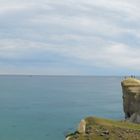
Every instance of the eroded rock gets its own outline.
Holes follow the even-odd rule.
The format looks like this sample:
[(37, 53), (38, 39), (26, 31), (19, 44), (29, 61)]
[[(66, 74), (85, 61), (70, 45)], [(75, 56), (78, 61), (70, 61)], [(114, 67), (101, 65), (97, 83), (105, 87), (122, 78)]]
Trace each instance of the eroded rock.
[(78, 127), (78, 132), (81, 133), (85, 133), (86, 131), (86, 122), (83, 118), (83, 121), (82, 119)]
[(123, 81), (122, 81), (121, 85), (122, 83), (123, 97), (123, 104), (125, 115), (125, 117), (128, 121), (136, 123), (140, 123), (140, 80), (138, 80), (134, 78), (129, 78), (127, 79)]

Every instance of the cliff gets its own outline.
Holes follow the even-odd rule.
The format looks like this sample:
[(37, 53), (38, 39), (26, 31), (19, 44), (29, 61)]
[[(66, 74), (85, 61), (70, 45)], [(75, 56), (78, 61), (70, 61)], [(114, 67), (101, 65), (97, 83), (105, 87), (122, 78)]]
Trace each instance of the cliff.
[(122, 84), (123, 98), (123, 106), (125, 114), (125, 117), (128, 121), (136, 123), (140, 123), (140, 80), (138, 80), (134, 78), (129, 78), (127, 79), (123, 81), (122, 80), (121, 86)]
[(67, 135), (66, 140), (139, 140), (140, 138), (140, 125), (124, 121), (116, 121), (105, 119), (98, 118), (94, 117), (88, 117), (80, 122), (79, 127), (76, 132), (71, 134)]
[(126, 120), (122, 121), (116, 121), (107, 119), (103, 119), (94, 117), (89, 117), (81, 121), (77, 130), (73, 133), (66, 136), (66, 140), (140, 140), (140, 124), (137, 123), (140, 123), (140, 80), (138, 80), (134, 78), (129, 78), (127, 79), (126, 79), (121, 82), (123, 94), (123, 104), (125, 116)]

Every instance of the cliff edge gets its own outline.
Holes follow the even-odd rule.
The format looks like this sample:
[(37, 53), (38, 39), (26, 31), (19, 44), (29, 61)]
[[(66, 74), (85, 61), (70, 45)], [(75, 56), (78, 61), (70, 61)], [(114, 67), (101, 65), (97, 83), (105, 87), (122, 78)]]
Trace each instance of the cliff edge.
[(99, 118), (93, 117), (88, 117), (81, 121), (77, 130), (73, 133), (66, 136), (66, 140), (139, 140), (140, 138), (140, 125), (132, 123), (125, 121), (117, 121), (106, 119)]
[(129, 78), (124, 80), (123, 80), (121, 84), (122, 85), (123, 97), (123, 106), (126, 120), (131, 121), (129, 122), (140, 123), (140, 80), (133, 78)]

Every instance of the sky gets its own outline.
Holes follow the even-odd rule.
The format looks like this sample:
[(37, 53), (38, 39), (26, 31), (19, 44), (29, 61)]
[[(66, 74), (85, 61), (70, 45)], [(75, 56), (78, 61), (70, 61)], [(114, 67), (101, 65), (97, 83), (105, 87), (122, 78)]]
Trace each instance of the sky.
[(139, 0), (10, 0), (0, 0), (0, 74), (24, 74), (59, 75), (140, 75), (140, 4)]

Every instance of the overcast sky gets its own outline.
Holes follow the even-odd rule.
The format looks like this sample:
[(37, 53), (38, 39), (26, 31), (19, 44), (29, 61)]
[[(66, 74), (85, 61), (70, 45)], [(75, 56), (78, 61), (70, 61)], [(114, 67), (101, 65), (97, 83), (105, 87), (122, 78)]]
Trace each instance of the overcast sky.
[(58, 75), (124, 75), (131, 74), (140, 75), (140, 4), (139, 0), (10, 0), (0, 0), (0, 74), (35, 74)]

